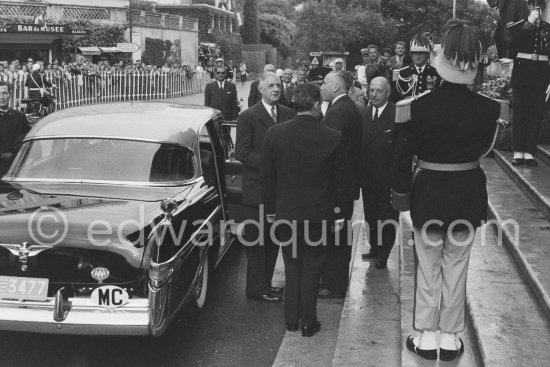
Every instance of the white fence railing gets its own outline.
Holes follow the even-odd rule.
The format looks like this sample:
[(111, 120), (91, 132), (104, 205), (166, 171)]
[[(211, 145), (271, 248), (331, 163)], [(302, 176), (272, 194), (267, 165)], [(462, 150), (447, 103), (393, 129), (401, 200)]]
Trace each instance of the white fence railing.
[[(206, 85), (210, 80), (206, 72), (195, 73), (190, 76), (178, 73), (168, 73), (164, 72), (154, 73), (138, 73), (128, 74), (113, 72), (102, 72), (91, 75), (64, 75), (46, 74), (43, 78), (58, 86), (52, 91), (56, 97), (57, 109), (61, 109), (86, 104), (119, 101), (127, 101), (161, 99), (178, 97), (192, 94), (203, 93)], [(28, 75), (20, 74), (8, 75), (0, 74), (0, 80), (6, 80), (12, 87), (12, 97), (10, 101), (10, 107), (19, 108), (22, 99), (28, 98), (28, 88), (24, 87)]]

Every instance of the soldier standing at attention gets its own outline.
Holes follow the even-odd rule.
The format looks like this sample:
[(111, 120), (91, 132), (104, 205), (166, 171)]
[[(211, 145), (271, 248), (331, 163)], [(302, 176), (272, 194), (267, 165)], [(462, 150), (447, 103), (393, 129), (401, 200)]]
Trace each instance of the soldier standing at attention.
[[(393, 182), (392, 204), (395, 209), (403, 212), (402, 221), (413, 227), (417, 262), (415, 285), (414, 327), (421, 334), (408, 337), (406, 345), (410, 351), (426, 359), (436, 360), (438, 347), (440, 360), (451, 361), (464, 352), (464, 344), (457, 334), (465, 328), (466, 282), (470, 252), (477, 230), (487, 218), (487, 199), (486, 178), (478, 160), (492, 143), (500, 111), (498, 103), (469, 90), (467, 86), (475, 79), (479, 62), (485, 55), (485, 42), (479, 30), (459, 19), (452, 19), (445, 24), (442, 32), (441, 49), (433, 63), (444, 82), (439, 89), (410, 102), (400, 101), (397, 105), (396, 117), (397, 133)], [(404, 122), (399, 111), (408, 102), (410, 106), (410, 119)], [(414, 174), (411, 167), (414, 155), (418, 157)]]
[(413, 64), (399, 70), (398, 80), (396, 82), (396, 89), (398, 93), (398, 99), (402, 99), (411, 96), (415, 97), (428, 90), (433, 90), (438, 88), (441, 80), (435, 68), (428, 64), (428, 58), (432, 49), (430, 41), (427, 37), (418, 34), (411, 39), (410, 48), (410, 52), (413, 62)]
[(548, 62), (550, 53), (550, 24), (540, 20), (541, 8), (545, 8), (545, 1), (526, 0), (530, 12), (527, 18), (509, 25), (512, 36), (512, 45), (518, 52), (514, 60), (514, 66), (511, 77), (513, 105), (513, 124), (512, 143), (514, 152), (512, 164), (516, 166), (538, 166), (533, 156), (537, 146), (537, 140), (544, 111), (545, 95), (547, 101), (550, 94), (550, 67)]

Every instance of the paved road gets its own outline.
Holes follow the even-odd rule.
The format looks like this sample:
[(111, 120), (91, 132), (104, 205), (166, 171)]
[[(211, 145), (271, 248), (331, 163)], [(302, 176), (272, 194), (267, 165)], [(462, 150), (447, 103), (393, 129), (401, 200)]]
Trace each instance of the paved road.
[(201, 313), (194, 318), (184, 312), (168, 332), (160, 338), (140, 337), (103, 337), (69, 336), (0, 332), (0, 366), (49, 366), (66, 367), (111, 366), (184, 366), (188, 367), (271, 366), (275, 358), (285, 332), (282, 304), (266, 304), (246, 299), (244, 288), (246, 269), (246, 257), (242, 248), (235, 246), (213, 274), (211, 274), (207, 303)]

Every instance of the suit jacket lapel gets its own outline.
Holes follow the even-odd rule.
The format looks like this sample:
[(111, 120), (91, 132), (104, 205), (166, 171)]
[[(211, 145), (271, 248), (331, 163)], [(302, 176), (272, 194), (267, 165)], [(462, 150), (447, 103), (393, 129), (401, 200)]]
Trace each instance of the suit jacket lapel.
[(365, 138), (363, 147), (368, 146), (391, 122), (389, 118), (389, 107), (387, 104), (382, 113), (379, 117), (378, 121), (373, 125), (372, 120), (372, 105), (367, 111), (367, 117), (363, 131), (368, 132), (368, 136), (364, 134)]
[[(267, 127), (273, 126), (275, 123), (272, 118), (270, 114), (267, 111), (262, 102), (263, 101), (259, 101), (257, 104), (258, 108), (260, 109), (259, 114), (259, 121), (265, 125)], [(279, 120), (279, 109), (277, 104), (277, 120)]]

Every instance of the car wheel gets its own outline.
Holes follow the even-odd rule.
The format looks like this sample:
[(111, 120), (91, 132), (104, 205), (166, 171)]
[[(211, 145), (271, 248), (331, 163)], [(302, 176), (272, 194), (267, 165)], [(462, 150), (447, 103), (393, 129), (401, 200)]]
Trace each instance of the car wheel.
[(194, 300), (196, 308), (199, 310), (203, 308), (206, 301), (209, 272), (209, 258), (206, 254), (202, 268), (201, 273), (201, 278), (200, 283), (196, 291), (195, 296), (195, 300)]

